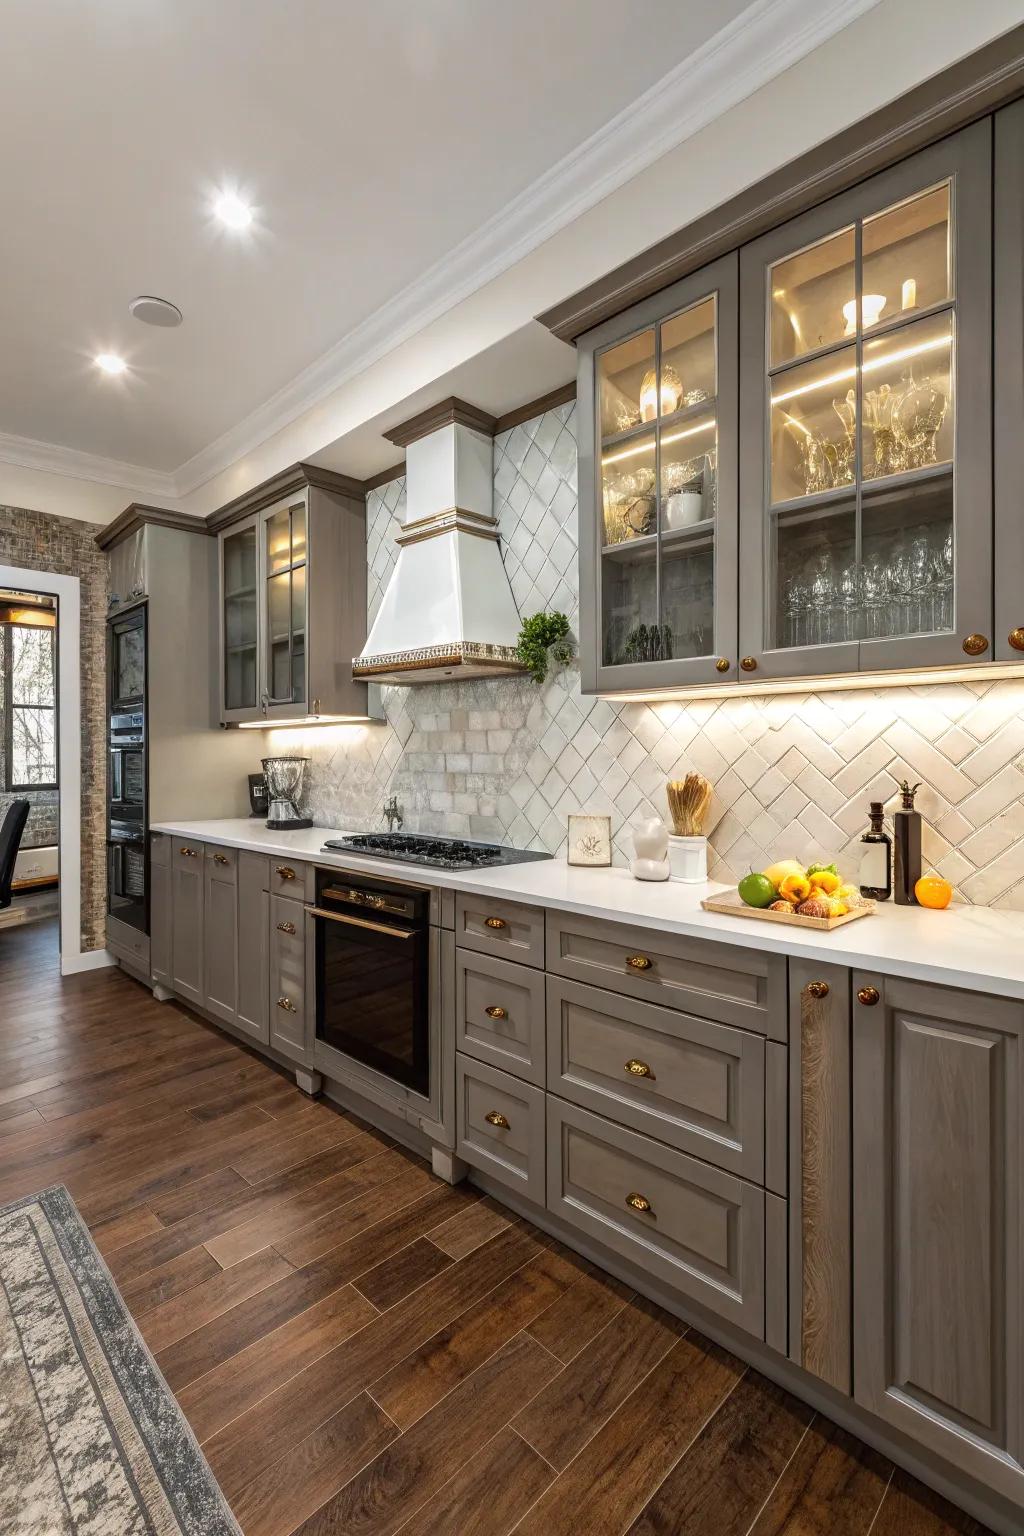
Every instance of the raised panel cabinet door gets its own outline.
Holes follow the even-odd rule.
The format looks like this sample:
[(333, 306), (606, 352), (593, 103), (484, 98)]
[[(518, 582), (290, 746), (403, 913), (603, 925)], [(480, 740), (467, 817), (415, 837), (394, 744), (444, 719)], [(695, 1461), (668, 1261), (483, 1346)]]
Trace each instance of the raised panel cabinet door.
[(790, 1176), (790, 1298), (789, 1345), (791, 1359), (844, 1394), (851, 1393), (851, 1326), (850, 1073), (850, 971), (845, 967), (791, 958), (789, 965), (790, 990), (790, 1071), (789, 1120)]
[(174, 839), (172, 846), (171, 881), (172, 909), (172, 988), (182, 997), (200, 1006), (204, 1004), (204, 845), (195, 841)]
[(238, 966), (237, 1001), (235, 1024), (259, 1043), (267, 1044), (269, 1040), (268, 988), (269, 965), (268, 946), (269, 896), (267, 888), (268, 862), (265, 856), (241, 850), (238, 856), (237, 911), (237, 944)]
[(270, 896), (268, 1009), (269, 1013), (269, 1044), (291, 1059), (305, 1062), (308, 1055), (306, 1035), (305, 980), (306, 969), (305, 916), (303, 903), (282, 897)]
[(230, 1024), (236, 1023), (238, 985), (238, 927), (237, 894), (234, 863), (224, 867), (216, 862), (218, 850), (208, 848), (205, 860), (205, 882), (203, 918), (204, 940), (205, 1005), (210, 1013)]
[(1020, 1129), (1024, 1003), (870, 974), (853, 973), (854, 1394), (858, 1403), (943, 1458), (1014, 1500), (1024, 1504), (1021, 1294), (1022, 1215)]

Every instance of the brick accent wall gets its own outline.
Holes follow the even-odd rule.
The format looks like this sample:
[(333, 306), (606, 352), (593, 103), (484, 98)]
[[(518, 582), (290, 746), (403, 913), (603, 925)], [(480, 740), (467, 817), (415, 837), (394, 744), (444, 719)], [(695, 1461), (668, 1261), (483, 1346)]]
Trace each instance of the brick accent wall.
[(93, 950), (105, 946), (106, 871), (104, 809), (106, 775), (105, 730), (105, 621), (107, 601), (107, 558), (95, 545), (96, 525), (26, 509), (0, 506), (0, 564), (78, 577), (81, 585), (82, 834), (81, 857), (82, 899), (82, 950)]

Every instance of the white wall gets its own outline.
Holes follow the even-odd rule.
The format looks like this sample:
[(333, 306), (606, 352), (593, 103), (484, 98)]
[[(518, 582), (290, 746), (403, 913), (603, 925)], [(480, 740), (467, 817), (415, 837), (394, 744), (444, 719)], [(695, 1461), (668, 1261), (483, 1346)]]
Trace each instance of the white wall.
[(173, 498), (155, 495), (145, 489), (112, 484), (0, 462), (0, 505), (27, 509), (103, 525), (109, 523), (132, 501), (172, 508), (177, 504)]

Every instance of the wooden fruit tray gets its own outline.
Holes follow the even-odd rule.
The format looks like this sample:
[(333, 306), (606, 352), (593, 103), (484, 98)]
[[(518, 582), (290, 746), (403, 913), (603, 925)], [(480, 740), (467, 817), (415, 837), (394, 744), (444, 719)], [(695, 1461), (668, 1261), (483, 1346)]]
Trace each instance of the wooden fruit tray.
[(769, 922), (822, 931), (829, 931), (875, 913), (875, 906), (873, 902), (853, 909), (843, 916), (825, 918), (804, 916), (793, 913), (778, 912), (752, 907), (744, 903), (736, 891), (722, 896), (705, 899), (700, 903), (705, 910), (728, 915), (746, 917)]

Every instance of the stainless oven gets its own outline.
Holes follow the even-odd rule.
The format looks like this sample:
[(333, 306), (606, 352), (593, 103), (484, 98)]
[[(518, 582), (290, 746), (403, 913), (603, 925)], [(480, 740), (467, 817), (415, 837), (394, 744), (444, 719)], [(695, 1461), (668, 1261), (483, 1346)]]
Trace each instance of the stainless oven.
[(354, 876), (342, 871), (318, 869), (315, 902), (306, 908), (314, 928), (315, 1025), (318, 1058), (330, 1075), (333, 1062), (356, 1065), (358, 1076), (374, 1075), (426, 1099), (431, 1096), (436, 981), (437, 929), (430, 924), (430, 890), (363, 875)]

